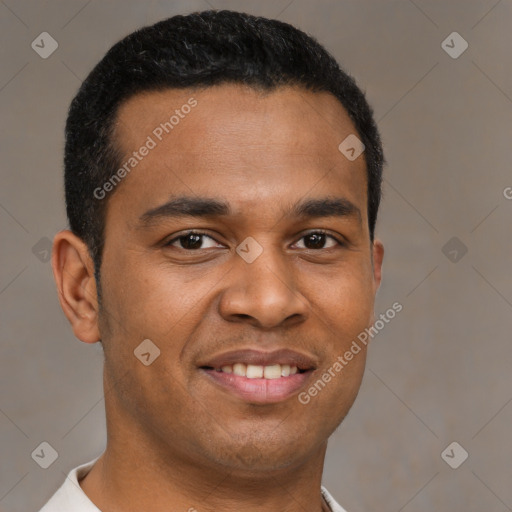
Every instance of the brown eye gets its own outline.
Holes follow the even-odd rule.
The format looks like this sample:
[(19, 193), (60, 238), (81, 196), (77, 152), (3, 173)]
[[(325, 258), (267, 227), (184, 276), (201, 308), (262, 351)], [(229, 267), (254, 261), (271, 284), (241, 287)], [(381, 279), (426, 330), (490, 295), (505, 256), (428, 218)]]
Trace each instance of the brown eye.
[[(203, 233), (194, 232), (190, 232), (179, 236), (169, 241), (169, 242), (164, 245), (167, 246), (179, 248), (186, 250), (196, 250), (208, 248), (215, 247), (217, 243), (213, 238)], [(204, 244), (208, 244), (206, 248)]]
[(326, 241), (326, 237), (324, 234), (314, 233), (315, 234), (308, 235), (304, 237), (305, 243), (306, 248), (313, 249), (318, 249), (323, 248), (324, 245)]
[(335, 247), (337, 245), (343, 245), (339, 241), (332, 236), (322, 232), (313, 232), (304, 236), (299, 240), (303, 240), (304, 248), (313, 250), (324, 249)]
[(181, 237), (178, 239), (182, 248), (187, 249), (197, 249), (201, 248), (202, 240), (202, 235), (191, 233)]

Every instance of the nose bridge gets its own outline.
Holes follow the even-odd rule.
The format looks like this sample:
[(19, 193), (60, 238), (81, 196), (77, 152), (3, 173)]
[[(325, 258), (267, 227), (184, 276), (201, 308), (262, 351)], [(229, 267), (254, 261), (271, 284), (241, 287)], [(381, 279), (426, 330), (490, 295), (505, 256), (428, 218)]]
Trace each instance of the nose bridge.
[[(297, 282), (293, 271), (286, 257), (278, 247), (266, 246), (254, 260), (246, 259), (240, 249), (248, 249), (242, 243), (233, 263), (234, 267), (229, 274), (230, 278), (229, 283), (224, 291), (220, 304), (221, 315), (227, 320), (231, 321), (244, 319), (261, 327), (275, 327), (291, 317), (297, 319), (305, 317), (308, 308), (305, 299), (297, 288)], [(249, 252), (255, 249), (250, 247), (249, 241)]]

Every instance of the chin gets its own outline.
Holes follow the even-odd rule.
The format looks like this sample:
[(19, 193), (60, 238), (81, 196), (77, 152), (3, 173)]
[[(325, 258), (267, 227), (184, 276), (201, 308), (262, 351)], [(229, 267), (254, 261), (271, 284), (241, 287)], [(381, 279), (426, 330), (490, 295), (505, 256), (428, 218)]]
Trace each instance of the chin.
[(299, 466), (309, 458), (308, 451), (312, 454), (318, 450), (318, 445), (314, 442), (306, 446), (304, 437), (290, 434), (289, 442), (285, 442), (281, 439), (273, 438), (255, 439), (253, 435), (251, 439), (232, 440), (230, 446), (225, 446), (223, 451), (216, 455), (210, 454), (215, 461), (231, 470), (236, 470), (239, 477), (246, 473), (248, 477), (254, 478), (258, 474), (268, 478), (270, 472), (275, 472), (295, 466)]

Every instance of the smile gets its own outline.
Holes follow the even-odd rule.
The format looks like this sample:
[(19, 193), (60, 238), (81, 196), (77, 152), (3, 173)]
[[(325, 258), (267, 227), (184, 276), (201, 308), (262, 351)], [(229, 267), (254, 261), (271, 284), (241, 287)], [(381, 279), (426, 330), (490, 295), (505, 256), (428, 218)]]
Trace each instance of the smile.
[(312, 355), (285, 348), (268, 352), (262, 351), (255, 348), (246, 348), (219, 354), (206, 358), (198, 363), (198, 368), (218, 390), (253, 404), (268, 404), (281, 402), (296, 394), (304, 387), (318, 365), (318, 362)]
[[(226, 365), (219, 368), (215, 368), (215, 371), (234, 375), (251, 379), (263, 378), (264, 379), (277, 379), (295, 374), (299, 372), (298, 367), (294, 365), (292, 366), (285, 364), (277, 364), (266, 366), (241, 363), (236, 363), (232, 365)], [(214, 369), (212, 368), (205, 367), (208, 369)], [(304, 370), (300, 370), (301, 374)]]

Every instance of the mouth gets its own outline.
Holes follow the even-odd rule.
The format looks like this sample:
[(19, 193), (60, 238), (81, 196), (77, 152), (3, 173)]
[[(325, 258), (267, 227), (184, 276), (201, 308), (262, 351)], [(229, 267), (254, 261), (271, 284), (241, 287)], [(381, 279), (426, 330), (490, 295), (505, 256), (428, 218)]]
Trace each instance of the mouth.
[(286, 350), (282, 350), (268, 353), (252, 350), (244, 350), (221, 355), (198, 367), (216, 388), (231, 395), (234, 395), (246, 402), (256, 404), (270, 404), (284, 401), (297, 393), (307, 383), (317, 366), (312, 358), (299, 353)]
[(245, 377), (249, 379), (265, 379), (269, 380), (278, 379), (299, 373), (304, 373), (310, 370), (299, 368), (295, 365), (286, 364), (260, 365), (241, 363), (236, 363), (232, 365), (224, 365), (218, 368), (215, 368), (207, 366), (200, 367), (201, 369), (214, 371), (229, 374), (233, 374), (240, 377)]

